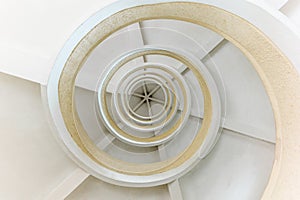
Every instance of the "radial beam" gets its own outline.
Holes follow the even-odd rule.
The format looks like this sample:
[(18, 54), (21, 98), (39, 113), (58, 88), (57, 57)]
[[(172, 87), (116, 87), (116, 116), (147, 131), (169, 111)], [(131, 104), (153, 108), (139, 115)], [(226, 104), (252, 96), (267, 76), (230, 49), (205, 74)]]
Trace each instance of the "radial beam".
[(168, 189), (171, 199), (172, 200), (183, 200), (183, 199), (180, 186), (179, 181), (177, 178), (176, 180), (168, 184)]
[(277, 10), (281, 9), (289, 0), (248, 0), (249, 2), (259, 6), (260, 7), (265, 8), (267, 6), (271, 7)]
[[(198, 58), (198, 59), (202, 60), (206, 57), (219, 46), (223, 44), (224, 41), (227, 41), (223, 38), (216, 38), (215, 40), (211, 41), (211, 42), (206, 48), (204, 53), (204, 50), (202, 49), (198, 52), (195, 53), (195, 54)], [(180, 72), (178, 73), (187, 73), (185, 72), (189, 69), (184, 65), (181, 65), (177, 70)]]
[(106, 134), (108, 135), (106, 136), (98, 142), (96, 144), (97, 147), (103, 150), (105, 150), (116, 138), (110, 134)]
[(79, 168), (78, 167), (74, 172), (61, 182), (45, 199), (47, 200), (51, 200), (64, 199), (70, 194), (82, 183), (89, 177), (89, 174)]
[[(183, 199), (180, 186), (178, 179), (176, 179), (176, 180), (168, 184), (167, 183), (169, 193), (170, 195), (171, 200), (183, 200)], [(167, 159), (167, 155), (166, 151), (164, 147), (164, 145), (160, 145), (159, 147), (158, 145), (158, 150), (159, 156), (161, 160), (165, 160)], [(156, 131), (155, 134), (156, 135), (160, 132)]]
[[(256, 139), (270, 143), (274, 144), (277, 142), (269, 138), (263, 137), (259, 136), (261, 135), (267, 135), (265, 134), (260, 134), (265, 131), (246, 123), (237, 122), (237, 121), (226, 118), (222, 128), (231, 131)], [(198, 120), (203, 120), (203, 116), (201, 114), (194, 112), (193, 111), (190, 115), (190, 117), (200, 119)], [(182, 112), (182, 110), (180, 108), (178, 111)]]

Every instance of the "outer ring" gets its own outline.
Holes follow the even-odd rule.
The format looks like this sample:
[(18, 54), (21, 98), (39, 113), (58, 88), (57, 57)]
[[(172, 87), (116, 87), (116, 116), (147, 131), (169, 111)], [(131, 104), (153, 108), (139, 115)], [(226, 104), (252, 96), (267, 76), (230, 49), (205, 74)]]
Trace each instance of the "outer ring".
[[(89, 34), (84, 37), (89, 41), (82, 40), (78, 48), (74, 49), (63, 69), (62, 69), (58, 87), (60, 106), (63, 118), (69, 132), (79, 148), (87, 155), (96, 162), (106, 168), (115, 171), (119, 174), (118, 178), (123, 176), (120, 174), (124, 174), (126, 178), (123, 182), (130, 182), (130, 179), (134, 179), (133, 175), (144, 176), (144, 183), (156, 182), (157, 178), (162, 182), (172, 179), (185, 172), (196, 163), (201, 155), (202, 149), (201, 144), (208, 142), (205, 139), (206, 135), (215, 135), (219, 129), (220, 119), (220, 110), (218, 109), (212, 112), (212, 103), (215, 106), (220, 103), (219, 100), (212, 99), (207, 84), (211, 86), (212, 82), (211, 78), (205, 79), (204, 78), (189, 60), (182, 56), (171, 54), (175, 58), (177, 57), (181, 62), (191, 69), (197, 78), (203, 92), (205, 105), (204, 118), (203, 124), (194, 141), (182, 154), (173, 159), (158, 163), (139, 165), (135, 165), (111, 158), (100, 152), (94, 146), (83, 128), (78, 116), (76, 109), (73, 105), (73, 96), (75, 79), (82, 63), (91, 50), (100, 42), (112, 33), (104, 31), (107, 23), (111, 24), (112, 18), (119, 18), (121, 13), (117, 13), (97, 25)], [(130, 19), (125, 18), (130, 21), (125, 23), (118, 19), (119, 25), (120, 25), (116, 30), (130, 24), (138, 21), (140, 19), (131, 18)], [(199, 70), (205, 74), (209, 73), (203, 69)], [(134, 10), (138, 10), (142, 7), (135, 7)], [(93, 34), (98, 34), (97, 37), (90, 36)], [(160, 7), (166, 4), (156, 4)], [(103, 177), (107, 175), (103, 173), (100, 173)], [(155, 16), (149, 16), (150, 20)], [(124, 10), (122, 12), (128, 12), (128, 10)], [(195, 58), (192, 62), (197, 62)], [(142, 12), (147, 15), (152, 13), (146, 13)], [(165, 55), (169, 54), (166, 50)], [(79, 68), (74, 67), (76, 64)], [(104, 34), (102, 38), (100, 34)], [(138, 182), (141, 182), (140, 177)], [(92, 41), (96, 39), (97, 41)]]
[[(197, 0), (194, 4), (193, 1), (176, 3), (170, 0), (164, 0), (158, 1), (146, 0), (142, 2), (134, 1), (119, 2), (107, 8), (95, 15), (78, 30), (66, 44), (58, 58), (51, 76), (49, 80), (48, 93), (50, 111), (53, 117), (54, 122), (59, 131), (61, 140), (68, 149), (72, 152), (70, 155), (83, 166), (95, 175), (105, 180), (116, 184), (136, 186), (148, 186), (165, 183), (170, 181), (176, 177), (172, 176), (166, 177), (164, 173), (160, 174), (160, 178), (156, 177), (129, 177), (114, 173), (99, 166), (80, 150), (69, 134), (63, 122), (63, 115), (59, 112), (58, 97), (58, 89), (59, 75), (73, 50), (84, 35), (93, 28), (100, 22), (114, 13), (120, 12), (126, 8), (130, 9), (136, 6), (144, 7), (149, 5), (153, 6), (150, 12), (158, 8), (152, 3), (165, 2), (169, 2), (167, 9), (166, 6), (163, 12), (161, 9), (155, 11), (157, 18), (161, 17), (178, 18), (182, 19), (182, 13), (186, 13), (184, 20), (199, 24), (209, 28), (222, 35), (241, 49), (252, 62), (263, 81), (271, 101), (275, 115), (277, 130), (277, 149), (276, 154), (277, 162), (275, 162), (273, 172), (271, 176), (271, 181), (264, 196), (270, 199), (280, 199), (280, 197), (297, 198), (300, 191), (291, 189), (289, 185), (300, 186), (298, 169), (300, 160), (297, 148), (298, 143), (293, 141), (299, 141), (299, 137), (300, 125), (296, 119), (300, 114), (300, 80), (298, 73), (289, 61), (271, 41), (261, 32), (249, 23), (236, 15), (232, 14), (214, 6), (200, 4)], [(223, 5), (215, 3), (215, 5), (231, 10), (227, 5), (231, 5), (235, 8), (234, 4), (228, 2)], [(241, 2), (241, 4), (253, 10), (257, 9), (248, 3)], [(243, 13), (232, 9), (233, 12), (246, 17), (250, 13)], [(284, 25), (280, 23), (277, 27), (283, 30)], [(284, 148), (281, 148), (282, 141), (285, 142)], [(270, 31), (263, 29), (271, 35)], [(284, 164), (286, 160), (290, 164)], [(295, 56), (293, 61), (297, 62)], [(138, 13), (133, 12), (135, 16)], [(181, 12), (177, 12), (180, 8)], [(172, 10), (176, 12), (172, 14)]]

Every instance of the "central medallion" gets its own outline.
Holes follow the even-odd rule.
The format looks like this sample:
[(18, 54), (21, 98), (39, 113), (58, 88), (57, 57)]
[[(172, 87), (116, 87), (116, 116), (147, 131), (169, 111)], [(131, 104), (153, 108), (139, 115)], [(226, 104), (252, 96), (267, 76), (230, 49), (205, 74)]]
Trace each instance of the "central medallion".
[(130, 113), (141, 119), (146, 119), (151, 121), (154, 118), (162, 113), (165, 108), (167, 104), (166, 92), (164, 87), (158, 83), (152, 80), (146, 79), (145, 80), (141, 80), (136, 84), (133, 86), (131, 94), (129, 94), (129, 100), (128, 98), (129, 103)]

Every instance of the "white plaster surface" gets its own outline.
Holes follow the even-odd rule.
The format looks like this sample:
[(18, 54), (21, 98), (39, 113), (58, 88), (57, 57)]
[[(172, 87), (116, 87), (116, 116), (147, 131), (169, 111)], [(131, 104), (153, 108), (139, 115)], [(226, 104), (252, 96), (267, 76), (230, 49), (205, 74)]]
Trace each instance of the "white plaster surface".
[(106, 183), (90, 176), (88, 179), (71, 194), (65, 200), (84, 200), (88, 199), (90, 200), (109, 199), (132, 200), (136, 199), (143, 200), (171, 200), (169, 196), (167, 185), (149, 188), (130, 188), (117, 186)]
[(266, 4), (266, 5), (278, 10), (284, 6), (289, 0), (247, 0), (250, 2), (258, 5), (265, 4)]
[(0, 57), (1, 63), (0, 72), (4, 72), (15, 76), (43, 84), (47, 83), (49, 73), (54, 63), (56, 56), (66, 41), (75, 29), (89, 17), (101, 8), (115, 1), (111, 0), (100, 1), (94, 0), (83, 1), (77, 0), (63, 0), (65, 1), (55, 0), (51, 1), (45, 0), (30, 0), (26, 1), (12, 0), (0, 0), (0, 31), (1, 35), (0, 40)]
[(220, 72), (225, 87), (226, 97), (226, 104), (227, 110), (225, 120), (225, 127), (238, 131), (246, 133), (251, 136), (263, 139), (264, 140), (270, 141), (275, 143), (275, 128), (272, 108), (264, 87), (257, 73), (252, 65), (240, 50), (232, 44), (228, 42), (224, 42), (216, 48), (213, 52), (209, 54), (210, 59), (204, 59), (204, 63), (210, 70), (215, 64)]
[(0, 125), (1, 129), (0, 134), (1, 138), (0, 143), (0, 199), (43, 199), (49, 193), (77, 167), (68, 157), (57, 143), (54, 138), (46, 119), (40, 93), (40, 85), (0, 73)]
[(280, 10), (283, 14), (287, 16), (298, 28), (300, 31), (300, 1), (298, 0), (289, 0)]
[(255, 140), (235, 133), (230, 131), (224, 131), (217, 145), (208, 157), (197, 165), (198, 166), (189, 173), (179, 180), (182, 190), (183, 196), (185, 200), (220, 200), (256, 200), (260, 199), (267, 184), (272, 168), (274, 156), (274, 145), (268, 143)]

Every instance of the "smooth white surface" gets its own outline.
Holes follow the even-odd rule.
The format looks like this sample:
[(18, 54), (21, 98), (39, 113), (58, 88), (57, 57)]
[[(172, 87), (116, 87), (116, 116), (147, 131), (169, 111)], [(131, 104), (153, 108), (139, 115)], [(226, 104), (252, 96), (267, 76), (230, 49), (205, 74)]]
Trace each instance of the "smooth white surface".
[(47, 122), (43, 108), (40, 91), (40, 85), (0, 73), (0, 94), (1, 98), (0, 102), (0, 125), (1, 129), (0, 133), (1, 137), (0, 144), (0, 199), (42, 199), (62, 182), (67, 176), (73, 172), (77, 167), (67, 156), (55, 140)]
[[(101, 81), (101, 76), (105, 69), (115, 60), (123, 54), (133, 49), (143, 47), (143, 39), (141, 33), (139, 29), (139, 24), (133, 24), (112, 35), (111, 37), (100, 44), (94, 49), (83, 66), (76, 79), (76, 85), (80, 87), (94, 91), (98, 91), (98, 82)], [(143, 64), (143, 59), (139, 58), (132, 62), (133, 64)], [(115, 85), (109, 85), (108, 91), (110, 92), (114, 91)], [(110, 82), (118, 82), (117, 77)], [(130, 64), (128, 67), (130, 68)], [(126, 68), (124, 72), (126, 72)]]
[[(105, 6), (116, 0), (107, 0), (103, 1), (89, 0), (84, 3), (79, 0), (72, 1), (68, 0), (61, 1), (57, 0), (52, 1), (44, 0), (30, 0), (25, 2), (21, 2), (17, 0), (1, 0), (0, 15), (0, 24), (3, 24), (0, 28), (1, 35), (0, 42), (0, 52), (1, 64), (0, 71), (26, 79), (46, 84), (49, 73), (53, 65), (56, 56), (65, 42), (76, 28), (91, 15)], [(275, 10), (284, 4), (286, 0), (265, 0), (265, 4), (275, 8), (272, 10), (268, 9), (269, 14), (264, 10), (259, 11), (253, 6), (248, 7), (243, 1), (237, 0), (227, 2), (221, 1), (203, 0), (199, 2), (206, 2), (221, 7), (245, 17), (265, 31), (278, 43), (280, 47), (289, 54), (293, 54), (295, 64), (300, 64), (297, 60), (294, 52), (299, 52), (298, 45), (291, 45), (293, 40), (299, 45), (299, 30), (297, 37), (294, 33), (288, 34), (289, 30), (284, 30), (293, 27), (288, 19)], [(280, 10), (287, 16), (300, 28), (299, 19), (299, 0), (291, 0)], [(281, 22), (276, 22), (275, 18), (279, 18)], [(35, 71), (40, 73), (29, 73)], [(261, 6), (265, 9), (268, 8)], [(274, 32), (273, 30), (279, 30)]]
[[(150, 45), (159, 45), (166, 46), (174, 48), (180, 48), (184, 50), (192, 53), (200, 59), (201, 59), (217, 45), (223, 40), (223, 37), (212, 31), (208, 29), (191, 23), (183, 22), (175, 20), (150, 20), (141, 22), (141, 27), (146, 29), (142, 31), (145, 44)], [(146, 30), (152, 28), (154, 29), (151, 32)]]
[(12, 44), (7, 44), (8, 40), (0, 43), (0, 55), (1, 63), (0, 72), (16, 76), (30, 81), (46, 84), (49, 75), (51, 70), (52, 64), (50, 61), (50, 55), (41, 55), (38, 51), (33, 51), (29, 48), (25, 47), (20, 47), (16, 45)]
[(273, 8), (278, 10), (284, 6), (289, 0), (246, 0), (257, 5), (265, 4)]
[(87, 132), (90, 138), (94, 141), (98, 141), (102, 140), (104, 136), (103, 132), (105, 132), (106, 128), (100, 122), (97, 118), (96, 110), (95, 106), (96, 100), (96, 96), (97, 94), (89, 90), (88, 90), (81, 88), (77, 87), (76, 86), (75, 91), (74, 99), (77, 110), (83, 126)]
[(137, 200), (135, 199), (142, 200), (171, 200), (169, 196), (168, 190), (166, 186), (153, 187), (149, 188), (130, 188), (117, 186), (106, 183), (92, 177), (90, 177), (80, 186), (71, 194), (65, 200), (94, 200), (105, 199), (110, 200), (108, 199), (115, 200)]
[(287, 16), (298, 28), (300, 31), (300, 1), (298, 0), (289, 0), (280, 10), (283, 14)]
[(0, 31), (1, 35), (0, 40), (0, 61), (1, 59), (0, 71), (22, 78), (44, 84), (46, 84), (48, 79), (49, 73), (54, 63), (55, 58), (65, 42), (74, 30), (90, 16), (104, 6), (114, 2), (114, 0), (96, 1), (98, 0), (90, 0), (83, 2), (79, 0), (66, 0), (62, 1), (58, 0), (30, 0), (26, 1), (12, 0), (0, 0)]
[(219, 142), (209, 156), (188, 174), (179, 180), (181, 187), (183, 196), (185, 200), (221, 200), (259, 200), (267, 184), (272, 168), (274, 156), (274, 145), (256, 140), (228, 131), (224, 131), (220, 138)]
[(226, 105), (227, 109), (224, 127), (238, 131), (247, 133), (251, 136), (276, 143), (275, 142), (275, 128), (272, 108), (268, 97), (260, 79), (253, 66), (239, 49), (230, 43), (225, 41), (209, 54), (210, 59), (204, 59), (204, 64), (210, 69), (212, 68), (214, 63), (218, 68), (224, 83), (226, 95)]

